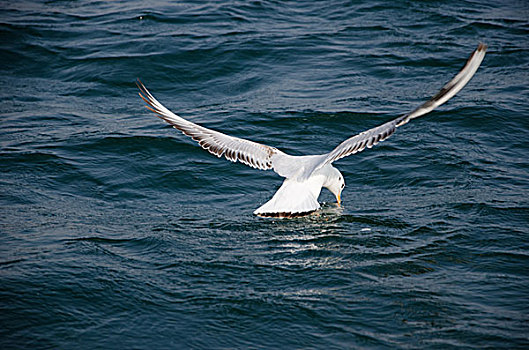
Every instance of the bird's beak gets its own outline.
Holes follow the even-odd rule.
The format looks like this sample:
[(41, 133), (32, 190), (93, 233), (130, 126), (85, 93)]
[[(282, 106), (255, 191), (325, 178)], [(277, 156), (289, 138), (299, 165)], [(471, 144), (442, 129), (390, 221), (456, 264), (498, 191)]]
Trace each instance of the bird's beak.
[(336, 197), (338, 205), (342, 204), (341, 203), (341, 194), (338, 194)]

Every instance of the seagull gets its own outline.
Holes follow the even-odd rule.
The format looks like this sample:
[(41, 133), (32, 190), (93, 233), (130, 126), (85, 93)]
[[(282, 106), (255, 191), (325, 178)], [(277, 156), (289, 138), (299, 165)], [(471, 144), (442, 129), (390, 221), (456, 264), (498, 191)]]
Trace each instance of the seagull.
[(332, 164), (336, 161), (347, 156), (358, 153), (385, 140), (395, 132), (397, 128), (430, 112), (450, 99), (465, 86), (474, 75), (484, 58), (487, 46), (481, 42), (471, 55), (462, 69), (454, 78), (444, 85), (440, 91), (429, 100), (410, 112), (345, 140), (328, 153), (315, 155), (295, 156), (287, 154), (277, 148), (248, 140), (227, 135), (191, 122), (173, 113), (158, 101), (147, 89), (139, 79), (136, 84), (140, 90), (139, 94), (146, 104), (146, 108), (154, 112), (157, 116), (197, 142), (202, 148), (219, 157), (224, 157), (233, 162), (239, 162), (260, 170), (272, 170), (285, 179), (283, 183), (270, 200), (254, 211), (255, 215), (262, 217), (289, 218), (308, 215), (320, 209), (318, 198), (322, 188), (327, 188), (336, 198), (339, 206), (341, 202), (341, 193), (345, 186), (344, 177)]

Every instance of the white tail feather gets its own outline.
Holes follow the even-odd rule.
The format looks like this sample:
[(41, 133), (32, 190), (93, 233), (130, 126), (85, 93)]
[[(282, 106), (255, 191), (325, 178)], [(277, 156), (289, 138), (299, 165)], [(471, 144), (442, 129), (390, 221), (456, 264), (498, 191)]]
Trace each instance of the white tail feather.
[(294, 180), (286, 179), (272, 198), (254, 212), (254, 215), (283, 217), (294, 216), (297, 214), (308, 213), (319, 209), (320, 206), (317, 200), (321, 189), (321, 181), (316, 182), (314, 178), (301, 182)]

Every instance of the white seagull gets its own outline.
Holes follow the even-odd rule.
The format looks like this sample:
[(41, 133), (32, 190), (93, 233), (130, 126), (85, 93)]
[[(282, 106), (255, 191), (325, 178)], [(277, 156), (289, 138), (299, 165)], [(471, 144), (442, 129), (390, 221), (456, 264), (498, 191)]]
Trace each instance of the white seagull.
[(450, 99), (466, 85), (475, 73), (483, 60), (487, 47), (484, 43), (480, 43), (459, 73), (428, 101), (409, 113), (347, 139), (327, 154), (296, 156), (289, 155), (274, 147), (227, 135), (201, 126), (180, 117), (169, 110), (158, 101), (153, 96), (138, 79), (137, 85), (140, 90), (139, 96), (147, 103), (146, 107), (156, 113), (159, 117), (199, 143), (201, 147), (218, 157), (224, 157), (233, 162), (238, 161), (251, 167), (263, 170), (273, 169), (276, 173), (285, 178), (284, 182), (270, 200), (254, 211), (255, 216), (285, 218), (307, 215), (321, 208), (318, 199), (322, 186), (334, 193), (339, 205), (341, 201), (341, 193), (345, 186), (344, 178), (340, 172), (332, 166), (333, 162), (371, 147), (391, 136), (397, 128), (407, 123), (412, 119), (425, 115)]

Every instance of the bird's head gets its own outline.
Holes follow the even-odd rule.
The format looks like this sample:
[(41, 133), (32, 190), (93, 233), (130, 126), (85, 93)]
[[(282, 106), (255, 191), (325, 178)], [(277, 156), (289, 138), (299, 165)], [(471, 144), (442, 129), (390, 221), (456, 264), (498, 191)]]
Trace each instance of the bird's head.
[(344, 176), (335, 168), (331, 167), (330, 173), (327, 178), (326, 183), (325, 181), (324, 186), (335, 195), (338, 204), (341, 204), (341, 193), (345, 186)]

